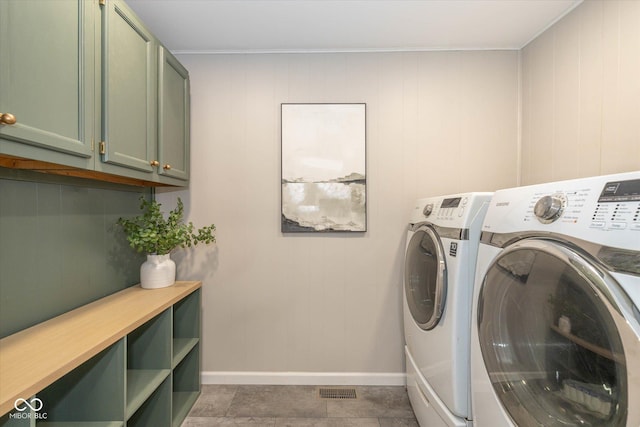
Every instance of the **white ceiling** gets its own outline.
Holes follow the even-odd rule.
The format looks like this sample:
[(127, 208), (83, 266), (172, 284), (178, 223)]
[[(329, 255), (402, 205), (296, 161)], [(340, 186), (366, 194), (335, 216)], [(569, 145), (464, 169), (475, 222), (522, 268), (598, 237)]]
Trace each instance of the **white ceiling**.
[(291, 52), (445, 50), (490, 49), (520, 49), (551, 25), (579, 4), (583, 0), (127, 0), (127, 2), (161, 41), (173, 52)]

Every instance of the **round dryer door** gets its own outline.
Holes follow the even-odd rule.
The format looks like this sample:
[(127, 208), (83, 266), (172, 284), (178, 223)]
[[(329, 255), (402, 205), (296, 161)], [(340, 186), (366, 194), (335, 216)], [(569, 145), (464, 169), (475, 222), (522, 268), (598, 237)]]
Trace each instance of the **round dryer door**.
[(627, 426), (629, 398), (628, 372), (636, 370), (638, 362), (627, 356), (638, 352), (638, 335), (624, 318), (636, 320), (637, 311), (621, 288), (607, 272), (578, 252), (560, 243), (544, 240), (526, 239), (506, 248), (490, 266), (482, 284), (478, 304), (478, 329), (481, 351), (493, 388), (503, 406), (517, 426)]
[(405, 291), (407, 303), (413, 318), (422, 329), (429, 330), (437, 325), (442, 315), (446, 296), (446, 265), (442, 246), (433, 229), (427, 226), (421, 226), (416, 230), (411, 238), (407, 247), (405, 265)]

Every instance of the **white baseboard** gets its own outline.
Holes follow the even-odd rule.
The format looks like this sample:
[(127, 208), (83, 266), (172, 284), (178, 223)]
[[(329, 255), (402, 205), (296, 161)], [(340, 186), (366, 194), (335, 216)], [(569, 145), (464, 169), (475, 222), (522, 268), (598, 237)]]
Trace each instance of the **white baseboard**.
[(331, 372), (327, 373), (305, 372), (263, 372), (203, 371), (201, 374), (202, 384), (230, 384), (279, 385), (327, 385), (402, 386), (406, 385), (406, 376), (405, 372), (397, 373), (339, 373)]

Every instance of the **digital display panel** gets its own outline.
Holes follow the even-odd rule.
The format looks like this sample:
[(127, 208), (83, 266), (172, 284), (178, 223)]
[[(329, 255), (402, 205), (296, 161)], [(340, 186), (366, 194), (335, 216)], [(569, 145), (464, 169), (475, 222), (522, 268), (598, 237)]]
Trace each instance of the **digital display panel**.
[(448, 198), (443, 200), (441, 206), (441, 208), (454, 208), (459, 206), (461, 200), (460, 196), (455, 198)]
[(621, 202), (640, 201), (640, 179), (636, 180), (608, 182), (603, 189), (598, 200), (599, 203), (608, 202)]

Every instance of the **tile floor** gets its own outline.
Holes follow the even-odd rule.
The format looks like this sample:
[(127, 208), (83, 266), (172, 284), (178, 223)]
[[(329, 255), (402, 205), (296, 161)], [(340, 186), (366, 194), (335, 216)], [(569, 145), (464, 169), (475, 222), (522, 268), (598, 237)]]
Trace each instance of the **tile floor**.
[(404, 387), (355, 386), (357, 399), (321, 399), (318, 395), (318, 386), (228, 385), (203, 385), (201, 395), (181, 427), (212, 426), (283, 427), (418, 427)]

